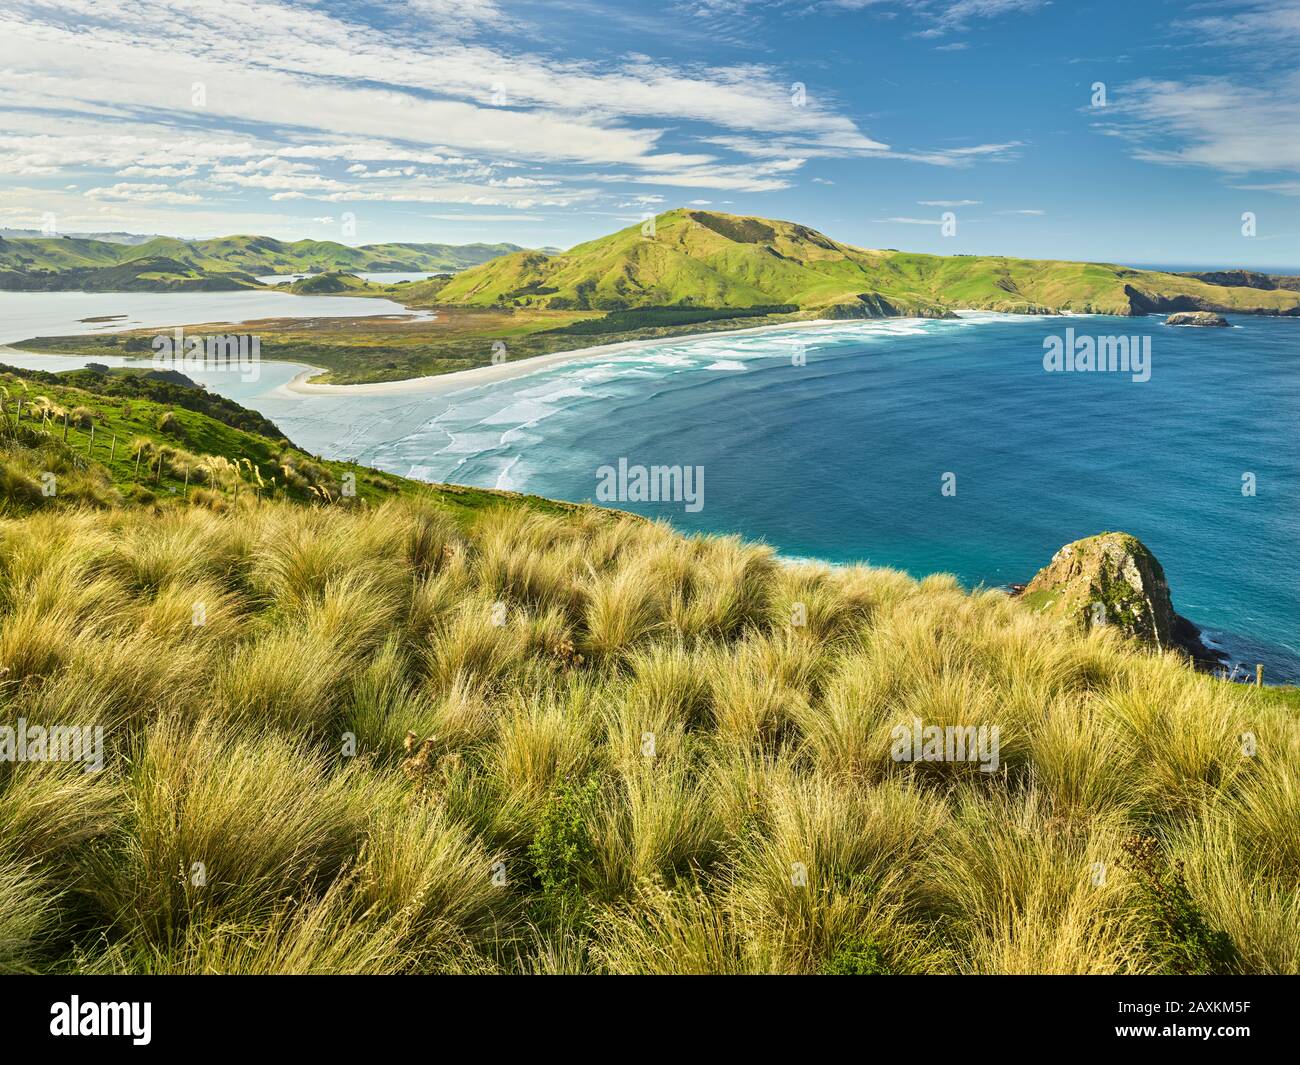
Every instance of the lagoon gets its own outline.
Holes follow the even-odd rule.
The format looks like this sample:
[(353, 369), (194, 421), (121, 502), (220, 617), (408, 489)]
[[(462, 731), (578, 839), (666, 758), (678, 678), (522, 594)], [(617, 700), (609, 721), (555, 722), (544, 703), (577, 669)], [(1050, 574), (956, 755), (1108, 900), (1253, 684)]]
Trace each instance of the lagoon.
[(310, 296), (254, 290), (224, 292), (104, 292), (0, 292), (0, 344), (40, 336), (71, 336), (158, 326), (173, 326), (200, 323), (236, 323), (259, 319), (285, 317), (345, 317), (412, 313), (394, 301), (364, 297)]

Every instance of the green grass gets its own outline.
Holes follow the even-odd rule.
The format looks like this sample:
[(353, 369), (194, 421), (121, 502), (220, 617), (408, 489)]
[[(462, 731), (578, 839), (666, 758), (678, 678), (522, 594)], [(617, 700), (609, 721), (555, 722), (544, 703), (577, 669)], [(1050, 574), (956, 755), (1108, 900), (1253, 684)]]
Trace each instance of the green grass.
[[(142, 505), (159, 508), (197, 504), (217, 511), (238, 507), (242, 500), (320, 502), (341, 508), (366, 506), (401, 497), (436, 497), (438, 506), (462, 524), (483, 509), (508, 502), (539, 513), (566, 514), (578, 507), (533, 496), (451, 485), (430, 486), (353, 463), (320, 459), (295, 446), (264, 417), (212, 393), (130, 372), (102, 374), (87, 369), (58, 374), (0, 368), (0, 516), (85, 505), (109, 509)], [(53, 493), (42, 491), (45, 476), (53, 475)]]
[[(1300, 778), (1296, 705), (1268, 690), (1227, 684), (1103, 631), (1061, 627), (997, 591), (965, 592), (947, 577), (916, 581), (891, 570), (778, 565), (768, 549), (729, 538), (683, 537), (663, 526), (590, 508), (531, 509), (512, 497), (456, 511), (454, 497), (434, 488), (352, 506), (242, 498), (226, 507), (64, 505), (0, 519), (0, 700), (4, 720), (104, 726), (106, 765), (96, 774), (66, 763), (0, 763), (0, 971), (165, 973), (1017, 973), (1300, 972)], [(969, 764), (894, 761), (890, 730), (912, 721), (999, 726), (1002, 769), (989, 775)]]

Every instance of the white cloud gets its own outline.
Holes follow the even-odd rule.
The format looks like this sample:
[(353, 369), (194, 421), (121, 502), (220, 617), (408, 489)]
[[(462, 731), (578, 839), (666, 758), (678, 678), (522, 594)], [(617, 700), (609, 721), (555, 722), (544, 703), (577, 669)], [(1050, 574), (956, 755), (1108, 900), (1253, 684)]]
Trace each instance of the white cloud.
[(519, 213), (506, 213), (498, 214), (482, 213), (454, 214), (431, 214), (424, 216), (435, 220), (461, 222), (541, 222), (546, 220), (545, 216), (533, 214)]
[(163, 204), (193, 204), (202, 202), (202, 197), (194, 194), (184, 194), (175, 191), (165, 184), (136, 183), (119, 183), (109, 187), (99, 187), (90, 189), (84, 194), (89, 198), (98, 200)]
[[(786, 189), (807, 159), (821, 157), (898, 158), (949, 167), (1009, 157), (1015, 144), (895, 151), (811, 91), (803, 106), (793, 105), (788, 77), (760, 64), (695, 66), (635, 56), (600, 63), (506, 49), (504, 34), (488, 35), (508, 20), (494, 0), (379, 0), (392, 21), (380, 26), (363, 23), (364, 11), (274, 0), (119, 0), (107, 8), (100, 0), (11, 0), (0, 14), (0, 68), (7, 78), (0, 113), (0, 177), (47, 177), (79, 172), (173, 182), (173, 204), (192, 204), (201, 195), (228, 206), (239, 199), (459, 203), (522, 209), (589, 202), (611, 183), (758, 192)], [(494, 85), (503, 88), (509, 106), (492, 106)], [(149, 191), (153, 203), (166, 204), (165, 189)]]
[(951, 32), (963, 32), (969, 29), (973, 20), (994, 18), (1006, 15), (1030, 13), (1044, 6), (1048, 0), (948, 0), (942, 3), (925, 5), (920, 11), (935, 23), (919, 35), (925, 37), (939, 36)]
[(1221, 4), (1224, 10), (1210, 16), (1199, 15), (1194, 7), (1187, 12), (1192, 16), (1183, 25), (1191, 33), (1217, 47), (1228, 45), (1244, 46), (1253, 50), (1263, 50), (1280, 45), (1293, 45), (1300, 37), (1300, 0), (1251, 0), (1234, 5), (1236, 10), (1228, 10), (1229, 4)]
[(1300, 172), (1300, 74), (1292, 74), (1276, 81), (1246, 86), (1221, 77), (1206, 77), (1183, 81), (1143, 79), (1121, 88), (1094, 118), (1100, 130), (1132, 141), (1134, 157), (1159, 164), (1206, 167), (1239, 178), (1253, 173)]
[(116, 171), (117, 176), (126, 177), (151, 177), (155, 178), (186, 177), (193, 176), (198, 172), (196, 167), (191, 165), (173, 166), (150, 166), (132, 165)]

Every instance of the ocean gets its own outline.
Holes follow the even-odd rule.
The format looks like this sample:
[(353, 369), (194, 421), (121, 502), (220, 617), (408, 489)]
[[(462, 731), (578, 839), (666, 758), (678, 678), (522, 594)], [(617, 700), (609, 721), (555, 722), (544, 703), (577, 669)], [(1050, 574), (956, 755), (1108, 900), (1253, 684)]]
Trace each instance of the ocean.
[[(266, 408), (291, 437), (403, 474), (578, 500), (596, 500), (600, 468), (620, 463), (702, 469), (702, 501), (614, 502), (691, 531), (737, 533), (767, 542), (783, 555), (898, 567), (916, 575), (950, 571), (968, 586), (1024, 583), (1068, 541), (1106, 530), (1124, 530), (1141, 538), (1164, 564), (1176, 607), (1241, 663), (1264, 662), (1269, 680), (1300, 680), (1300, 320), (1236, 317), (1230, 329), (1170, 328), (1158, 317), (1015, 318), (975, 314), (958, 321), (892, 321), (674, 342), (614, 358), (586, 360), (441, 399), (365, 397), (363, 406), (395, 413), (393, 423), (371, 411), (365, 433), (313, 441), (312, 413)], [(1046, 372), (1044, 340), (1074, 336), (1128, 336), (1150, 346), (1149, 380), (1131, 372)]]
[[(518, 378), (445, 395), (287, 397), (276, 391), (299, 367), (266, 364), (256, 385), (214, 378), (208, 384), (267, 414), (300, 446), (329, 457), (353, 459), (410, 477), (522, 491), (574, 501), (596, 500), (604, 467), (679, 467), (691, 473), (698, 500), (615, 500), (611, 505), (669, 521), (684, 531), (739, 534), (770, 543), (782, 556), (897, 567), (915, 575), (951, 572), (969, 587), (1026, 582), (1064, 543), (1105, 530), (1124, 530), (1144, 540), (1165, 567), (1175, 605), (1238, 663), (1264, 662), (1268, 681), (1300, 680), (1300, 319), (1233, 317), (1231, 329), (1171, 328), (1159, 317), (1076, 316), (1029, 318), (972, 312), (955, 321), (878, 320), (751, 334), (668, 341), (627, 354), (581, 359)], [(1127, 337), (1133, 352), (1150, 351), (1146, 373), (1092, 370), (1047, 372), (1044, 348), (1068, 338)]]

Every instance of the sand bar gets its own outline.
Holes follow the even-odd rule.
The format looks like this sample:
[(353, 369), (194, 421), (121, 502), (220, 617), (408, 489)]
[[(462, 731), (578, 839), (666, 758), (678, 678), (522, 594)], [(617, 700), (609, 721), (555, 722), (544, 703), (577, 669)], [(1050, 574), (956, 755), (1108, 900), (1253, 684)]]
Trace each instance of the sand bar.
[(621, 342), (552, 353), (461, 370), (445, 374), (385, 382), (343, 385), (313, 384), (310, 379), (328, 371), (318, 368), (308, 369), (274, 391), (278, 396), (345, 395), (361, 395), (444, 394), (515, 378), (581, 359), (615, 356), (653, 347), (725, 337), (850, 323), (836, 320), (812, 320), (806, 321)]

